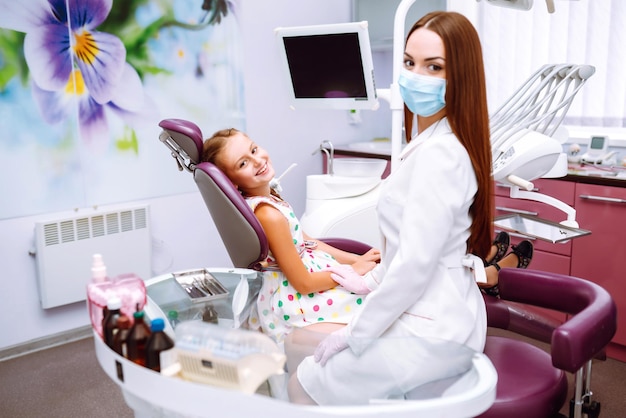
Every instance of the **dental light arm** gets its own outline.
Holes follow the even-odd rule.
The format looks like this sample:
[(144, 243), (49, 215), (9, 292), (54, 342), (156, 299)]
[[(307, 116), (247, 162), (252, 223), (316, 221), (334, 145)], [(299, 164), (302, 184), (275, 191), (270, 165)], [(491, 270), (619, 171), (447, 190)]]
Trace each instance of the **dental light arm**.
[(493, 161), (493, 180), (511, 184), (511, 197), (538, 201), (555, 207), (567, 213), (567, 220), (562, 223), (567, 226), (578, 227), (575, 218), (575, 210), (561, 201), (532, 191), (532, 180), (546, 176), (552, 171), (558, 172), (557, 177), (566, 174), (567, 161), (560, 143), (552, 137), (560, 125), (574, 98), (584, 84), (595, 72), (595, 68), (588, 65), (580, 65), (559, 64), (557, 65), (545, 65), (532, 75), (490, 118)]
[[(487, 0), (487, 3), (490, 4), (502, 7), (506, 7), (514, 9), (523, 10), (530, 10), (533, 5), (533, 0)], [(546, 0), (546, 5), (547, 11), (551, 14), (555, 12), (555, 7), (554, 0)], [(482, 0), (477, 0), (475, 1), (479, 2)]]

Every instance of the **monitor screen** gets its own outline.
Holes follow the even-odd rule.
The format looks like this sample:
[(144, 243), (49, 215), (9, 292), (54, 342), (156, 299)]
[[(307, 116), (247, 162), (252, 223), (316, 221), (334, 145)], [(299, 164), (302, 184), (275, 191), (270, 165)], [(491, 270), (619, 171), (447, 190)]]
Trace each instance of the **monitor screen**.
[(372, 61), (366, 22), (352, 22), (352, 23), (276, 29), (281, 57), (285, 68), (292, 107), (309, 107), (340, 109), (376, 109), (378, 105), (375, 87)]

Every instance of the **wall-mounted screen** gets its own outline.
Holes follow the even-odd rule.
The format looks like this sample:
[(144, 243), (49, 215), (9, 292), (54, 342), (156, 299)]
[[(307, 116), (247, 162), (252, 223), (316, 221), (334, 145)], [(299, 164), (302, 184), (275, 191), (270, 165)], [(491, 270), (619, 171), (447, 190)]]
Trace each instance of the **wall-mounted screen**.
[(367, 21), (336, 24), (278, 28), (275, 31), (278, 41), (279, 51), (284, 68), (292, 107), (343, 109), (378, 109), (378, 103), (374, 80), (374, 76)]

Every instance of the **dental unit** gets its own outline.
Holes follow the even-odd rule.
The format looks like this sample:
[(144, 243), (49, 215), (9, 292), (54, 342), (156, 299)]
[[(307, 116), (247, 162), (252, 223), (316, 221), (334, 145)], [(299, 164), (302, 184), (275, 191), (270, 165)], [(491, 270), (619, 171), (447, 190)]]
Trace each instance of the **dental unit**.
[[(402, 399), (374, 399), (367, 405), (332, 407), (295, 405), (287, 402), (280, 378), (284, 377), (285, 352), (264, 335), (252, 336), (242, 329), (256, 295), (268, 250), (267, 238), (253, 212), (226, 176), (213, 164), (200, 162), (203, 138), (199, 128), (191, 122), (179, 119), (165, 119), (158, 124), (163, 130), (158, 138), (169, 149), (179, 168), (192, 174), (233, 264), (232, 268), (206, 269), (221, 283), (230, 283), (216, 293), (229, 312), (216, 326), (182, 326), (177, 332), (189, 334), (180, 346), (187, 380), (154, 372), (125, 362), (96, 338), (96, 355), (106, 374), (120, 386), (127, 402), (136, 412), (145, 411), (163, 416), (213, 416), (226, 413), (230, 416), (285, 417), (371, 416), (408, 417), (423, 416), (470, 417), (489, 412), (497, 398), (496, 389), (499, 379), (504, 380), (520, 372), (509, 368), (517, 364), (519, 358), (509, 359), (497, 355), (499, 346), (512, 350), (526, 361), (529, 350), (508, 337), (495, 341), (482, 353), (467, 353), (468, 368), (452, 380), (436, 383), (425, 392), (411, 391)], [(549, 383), (556, 382), (539, 399), (523, 400), (533, 406), (555, 402), (547, 397), (567, 392), (565, 371), (576, 373), (576, 396), (573, 417), (581, 417), (583, 397), (590, 397), (587, 366), (611, 339), (616, 327), (614, 306), (604, 289), (581, 280), (543, 272), (503, 271), (501, 279), (501, 300), (486, 301), (489, 325), (534, 337), (539, 334), (547, 340), (555, 335), (552, 354), (531, 352), (527, 370), (535, 372), (533, 361), (541, 357), (540, 376), (550, 376)], [(549, 174), (561, 160), (561, 145), (552, 137), (576, 93), (593, 73), (593, 67), (563, 65), (542, 67), (492, 118), (494, 162), (494, 179), (511, 184), (511, 196), (537, 200), (559, 207), (568, 214), (568, 222), (573, 225), (576, 218), (559, 202), (532, 192), (532, 180)], [(322, 152), (327, 158), (328, 174), (307, 176), (306, 212), (300, 220), (307, 233), (348, 251), (363, 252), (377, 243), (375, 206), (386, 161), (372, 161), (366, 170), (370, 175), (345, 175), (345, 170), (359, 169), (360, 162), (335, 159), (333, 143), (325, 140), (314, 153)], [(414, 0), (402, 0), (397, 9), (394, 22), (393, 81), (389, 89), (376, 90), (372, 95), (370, 84), (361, 108), (376, 108), (378, 97), (388, 101), (392, 112), (391, 162), (393, 171), (401, 146), (404, 105), (396, 82), (402, 63), (405, 17)], [(507, 299), (566, 312), (574, 319), (561, 325), (539, 323), (506, 303)], [(563, 297), (555, 300), (541, 290), (557, 282)], [(317, 230), (324, 216), (335, 223), (333, 229)], [(338, 97), (333, 106), (353, 108), (349, 98)], [(271, 397), (257, 392), (258, 385), (268, 380)], [(178, 275), (172, 274), (146, 282), (149, 288)], [(363, 22), (348, 25), (358, 30), (360, 36), (367, 36)], [(158, 315), (159, 307), (149, 300), (147, 314)], [(273, 187), (280, 188), (280, 179), (292, 169), (293, 165), (273, 181)], [(212, 373), (213, 366), (219, 363), (224, 373)], [(177, 283), (185, 285), (199, 283), (193, 279)], [(510, 405), (498, 405), (496, 409), (510, 410)], [(354, 236), (355, 231), (366, 231), (366, 235)]]

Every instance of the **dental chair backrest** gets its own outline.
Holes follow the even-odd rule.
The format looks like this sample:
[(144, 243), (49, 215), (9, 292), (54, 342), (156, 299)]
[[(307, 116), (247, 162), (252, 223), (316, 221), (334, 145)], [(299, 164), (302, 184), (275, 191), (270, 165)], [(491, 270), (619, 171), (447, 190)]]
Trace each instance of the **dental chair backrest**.
[(159, 138), (171, 151), (178, 164), (179, 170), (185, 170), (191, 172), (230, 257), (234, 267), (261, 270), (268, 254), (268, 246), (267, 239), (261, 225), (251, 209), (232, 183), (218, 167), (211, 163), (201, 161), (203, 141), (202, 133), (199, 127), (192, 122), (180, 119), (165, 119), (158, 124), (163, 130)]

